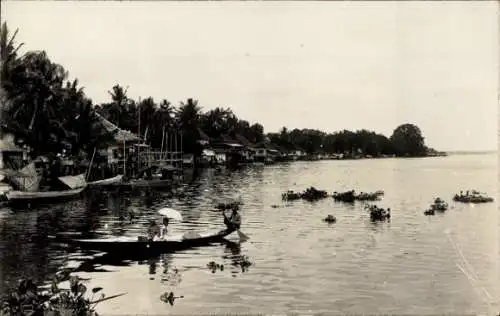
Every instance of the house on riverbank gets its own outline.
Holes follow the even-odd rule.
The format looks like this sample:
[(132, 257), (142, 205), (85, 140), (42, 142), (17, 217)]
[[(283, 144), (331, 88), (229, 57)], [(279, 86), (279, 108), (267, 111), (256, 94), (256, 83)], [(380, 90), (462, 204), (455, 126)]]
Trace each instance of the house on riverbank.
[(105, 158), (105, 162), (113, 169), (122, 167), (126, 160), (128, 154), (133, 151), (135, 146), (141, 142), (141, 138), (132, 132), (124, 130), (112, 123), (101, 115), (96, 112), (94, 114), (97, 119), (97, 125), (106, 133), (112, 135), (112, 138), (101, 146), (98, 150), (99, 155)]

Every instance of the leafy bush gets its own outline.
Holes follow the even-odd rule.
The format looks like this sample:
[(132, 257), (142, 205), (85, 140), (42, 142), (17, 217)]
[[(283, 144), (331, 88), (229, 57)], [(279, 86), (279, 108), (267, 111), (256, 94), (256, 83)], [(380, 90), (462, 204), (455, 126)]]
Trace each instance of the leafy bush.
[(96, 305), (101, 302), (124, 294), (117, 295), (107, 298), (102, 293), (99, 299), (94, 300), (96, 294), (103, 289), (100, 287), (96, 287), (91, 290), (91, 295), (84, 296), (87, 292), (87, 288), (76, 275), (69, 278), (70, 285), (70, 289), (60, 289), (57, 284), (61, 281), (59, 277), (55, 277), (51, 284), (50, 288), (46, 290), (38, 288), (31, 280), (21, 280), (17, 289), (8, 294), (2, 301), (0, 313), (1, 316), (12, 315), (25, 315), (36, 316), (40, 315), (47, 316), (55, 316), (59, 315), (63, 316), (97, 316), (95, 309)]

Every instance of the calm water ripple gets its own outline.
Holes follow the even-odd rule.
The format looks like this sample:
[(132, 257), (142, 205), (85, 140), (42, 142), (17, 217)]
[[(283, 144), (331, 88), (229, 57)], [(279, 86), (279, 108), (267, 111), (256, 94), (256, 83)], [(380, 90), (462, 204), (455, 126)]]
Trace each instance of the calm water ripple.
[[(498, 211), (496, 203), (475, 206), (453, 203), (450, 198), (460, 189), (479, 189), (497, 198), (497, 155), (466, 155), (441, 158), (302, 162), (244, 169), (237, 172), (205, 170), (197, 181), (184, 188), (185, 196), (171, 199), (164, 193), (144, 194), (140, 196), (121, 196), (112, 192), (72, 203), (35, 210), (14, 213), (7, 209), (0, 210), (0, 293), (13, 285), (19, 276), (35, 276), (41, 282), (63, 268), (82, 265), (79, 276), (91, 278), (90, 284), (102, 286), (106, 294), (129, 292), (126, 296), (104, 303), (99, 311), (105, 314), (170, 313), (279, 313), (286, 312), (309, 313), (315, 312), (432, 314), (441, 313), (487, 313), (499, 309), (498, 305), (489, 306), (478, 287), (484, 287), (494, 298), (498, 298)], [(57, 232), (98, 232), (103, 235), (135, 236), (143, 234), (149, 219), (159, 219), (155, 211), (162, 207), (172, 207), (179, 210), (185, 219), (182, 223), (172, 222), (171, 233), (220, 229), (222, 223), (221, 212), (213, 210), (216, 203), (235, 197), (242, 198), (243, 232), (252, 238), (242, 245), (220, 245), (181, 252), (142, 262), (108, 263), (90, 263), (88, 255), (54, 243), (48, 236)], [(288, 203), (281, 202), (281, 193), (287, 190), (302, 190), (311, 186), (332, 192), (352, 189), (363, 191), (385, 190), (384, 199), (376, 204), (392, 208), (392, 217), (389, 223), (371, 223), (363, 203), (348, 205), (334, 202), (331, 198), (314, 203), (299, 201)], [(431, 217), (424, 216), (423, 212), (437, 195), (444, 198), (452, 205), (448, 212)], [(159, 298), (166, 290), (185, 297), (171, 306), (162, 302)], [(224, 264), (224, 270), (212, 273), (206, 266), (209, 261)], [(239, 264), (246, 255), (253, 264), (244, 273)], [(321, 221), (328, 214), (336, 215), (337, 223), (329, 225)], [(469, 276), (461, 272), (457, 264), (467, 268)], [(130, 222), (127, 216), (131, 210), (136, 215)], [(97, 267), (108, 272), (95, 272)], [(455, 245), (462, 251), (465, 261)]]

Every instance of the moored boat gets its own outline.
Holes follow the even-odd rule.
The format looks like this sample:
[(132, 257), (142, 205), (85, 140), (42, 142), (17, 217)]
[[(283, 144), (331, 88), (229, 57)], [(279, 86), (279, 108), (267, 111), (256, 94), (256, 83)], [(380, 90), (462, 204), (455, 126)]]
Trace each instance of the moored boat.
[(74, 199), (80, 196), (85, 187), (82, 187), (77, 189), (61, 191), (40, 191), (36, 192), (16, 191), (9, 191), (5, 193), (7, 200), (8, 204), (12, 205), (27, 204), (34, 204), (32, 203), (40, 204), (57, 203), (66, 201)]
[(121, 183), (123, 178), (123, 175), (118, 175), (113, 177), (95, 181), (89, 182), (88, 185), (90, 187), (107, 186), (115, 184)]
[(141, 188), (148, 188), (146, 187), (155, 188), (171, 188), (173, 185), (173, 181), (170, 179), (134, 179), (127, 181), (123, 181), (123, 180), (119, 182), (109, 184), (107, 185), (111, 186), (128, 189)]

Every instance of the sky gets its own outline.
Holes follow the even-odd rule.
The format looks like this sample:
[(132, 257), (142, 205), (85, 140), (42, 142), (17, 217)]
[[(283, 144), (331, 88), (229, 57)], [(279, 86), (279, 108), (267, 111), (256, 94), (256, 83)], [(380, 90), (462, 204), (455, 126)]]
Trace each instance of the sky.
[(45, 50), (53, 61), (63, 65), (69, 72), (70, 78), (78, 78), (86, 93), (96, 103), (110, 101), (108, 92), (115, 83), (128, 87), (128, 95), (133, 98), (153, 96), (157, 101), (166, 99), (175, 104), (188, 98), (197, 99), (205, 111), (221, 106), (231, 108), (239, 118), (261, 123), (267, 132), (274, 132), (285, 126), (289, 128), (312, 128), (326, 131), (369, 129), (390, 136), (397, 126), (404, 123), (416, 124), (421, 130), (427, 145), (440, 150), (496, 150), (498, 145), (499, 67), (498, 5), (495, 1), (453, 2), (375, 1), (359, 2), (143, 2), (1, 1), (2, 16), (11, 30), (19, 28), (17, 40), (25, 43), (24, 50)]

